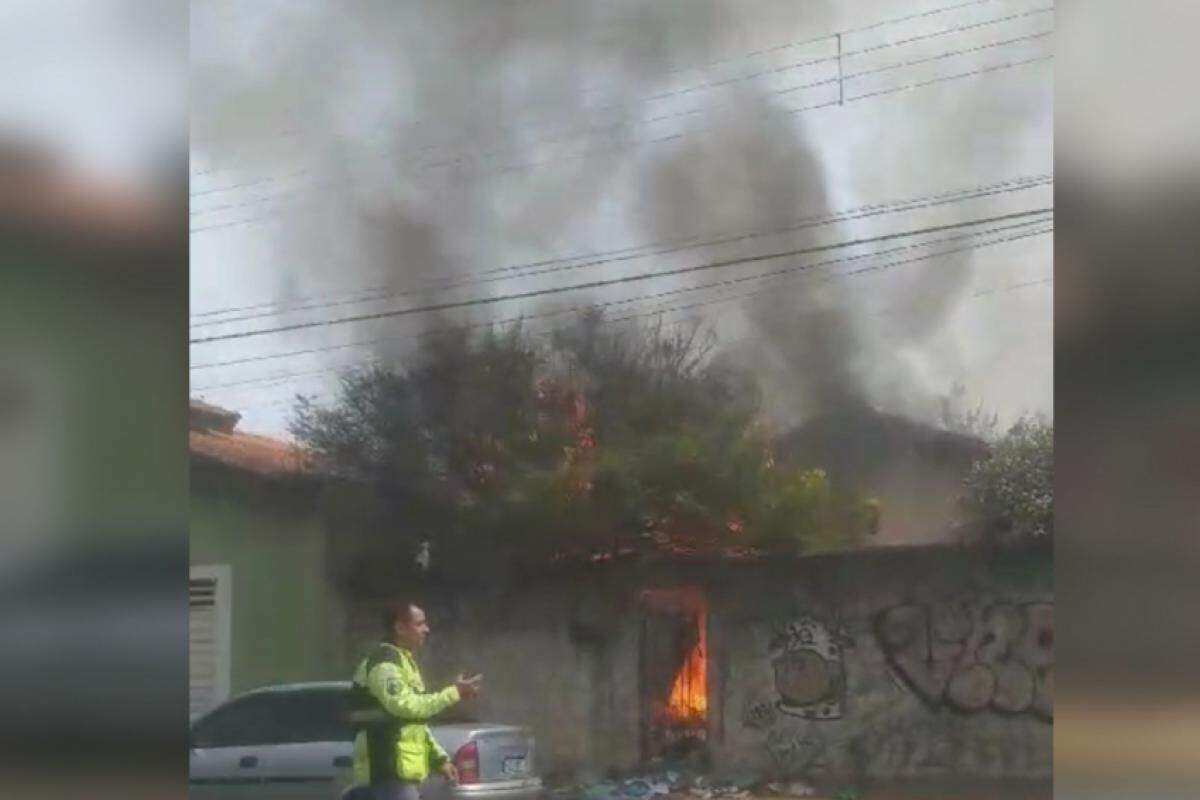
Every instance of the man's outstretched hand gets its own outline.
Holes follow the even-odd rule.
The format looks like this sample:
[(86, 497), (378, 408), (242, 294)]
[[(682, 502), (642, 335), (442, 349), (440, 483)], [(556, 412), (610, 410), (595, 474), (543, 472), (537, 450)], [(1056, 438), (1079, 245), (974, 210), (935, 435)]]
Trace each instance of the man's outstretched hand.
[(459, 784), (459, 777), (457, 769), (453, 763), (447, 762), (441, 768), (441, 772), (448, 782), (454, 785)]
[(460, 674), (456, 680), (455, 685), (458, 690), (461, 699), (465, 700), (473, 698), (479, 695), (482, 679), (482, 675), (476, 675), (469, 678)]

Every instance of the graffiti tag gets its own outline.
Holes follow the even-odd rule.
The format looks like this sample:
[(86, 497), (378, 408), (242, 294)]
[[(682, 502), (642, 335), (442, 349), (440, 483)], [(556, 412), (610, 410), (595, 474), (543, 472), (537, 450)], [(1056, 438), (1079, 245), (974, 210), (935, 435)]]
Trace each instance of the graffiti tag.
[(876, 620), (876, 634), (891, 666), (920, 699), (935, 708), (945, 705), (965, 713), (976, 713), (988, 709), (1012, 714), (1029, 713), (1049, 721), (1053, 715), (1053, 603), (999, 604), (981, 607), (966, 603), (905, 604), (885, 610)]
[(847, 638), (840, 632), (833, 632), (823, 623), (812, 617), (806, 616), (788, 624), (772, 639), (769, 648), (778, 698), (777, 707), (781, 713), (806, 719), (826, 720), (842, 718), (845, 690), (845, 675), (842, 649), (847, 643)]

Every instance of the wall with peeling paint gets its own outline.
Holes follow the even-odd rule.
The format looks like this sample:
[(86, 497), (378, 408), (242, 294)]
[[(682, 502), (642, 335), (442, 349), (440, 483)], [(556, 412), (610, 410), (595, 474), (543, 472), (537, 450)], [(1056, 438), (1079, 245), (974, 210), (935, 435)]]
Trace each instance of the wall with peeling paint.
[[(1048, 554), (993, 556), (962, 549), (914, 548), (751, 564), (655, 563), (617, 564), (488, 590), (428, 594), (427, 602), (435, 630), (424, 662), (435, 683), (461, 669), (484, 671), (486, 692), (475, 710), (481, 718), (532, 725), (538, 737), (540, 768), (553, 774), (636, 769), (641, 756), (639, 661), (643, 624), (637, 598), (645, 588), (698, 587), (708, 596), (709, 724), (706, 762), (718, 772), (769, 777), (1050, 777), (1053, 712), (1053, 569)], [(360, 646), (371, 638), (373, 616), (358, 608)]]

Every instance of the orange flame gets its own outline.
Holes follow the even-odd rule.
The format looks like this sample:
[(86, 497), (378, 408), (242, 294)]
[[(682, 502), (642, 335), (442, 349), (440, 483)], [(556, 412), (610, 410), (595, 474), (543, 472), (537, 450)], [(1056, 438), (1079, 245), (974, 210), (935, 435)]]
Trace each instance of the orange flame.
[(666, 709), (666, 717), (674, 723), (702, 723), (706, 720), (707, 706), (706, 626), (704, 614), (698, 616), (698, 638), (696, 644), (688, 654), (675, 678), (670, 692)]

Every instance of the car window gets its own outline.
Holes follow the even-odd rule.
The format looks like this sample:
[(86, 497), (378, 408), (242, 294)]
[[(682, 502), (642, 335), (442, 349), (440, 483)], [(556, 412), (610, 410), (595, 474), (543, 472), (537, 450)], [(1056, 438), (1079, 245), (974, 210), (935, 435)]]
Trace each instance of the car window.
[[(351, 741), (355, 733), (346, 716), (351, 703), (350, 691), (343, 689), (311, 689), (255, 695), (235, 700), (201, 719), (192, 730), (193, 747), (210, 748), (315, 742)], [(473, 715), (457, 704), (431, 720), (431, 724), (447, 724), (476, 721)]]
[(204, 748), (236, 747), (270, 743), (277, 727), (274, 723), (277, 716), (275, 705), (269, 695), (255, 695), (232, 701), (203, 718), (193, 728), (192, 741), (193, 747)]
[(309, 742), (349, 741), (353, 739), (354, 733), (347, 719), (347, 713), (350, 708), (350, 691), (323, 689), (290, 693), (285, 713), (287, 729), (285, 741), (296, 743)]
[(213, 748), (329, 741), (350, 741), (354, 736), (346, 718), (350, 694), (342, 690), (303, 690), (256, 695), (236, 700), (201, 720), (193, 730), (193, 747)]

